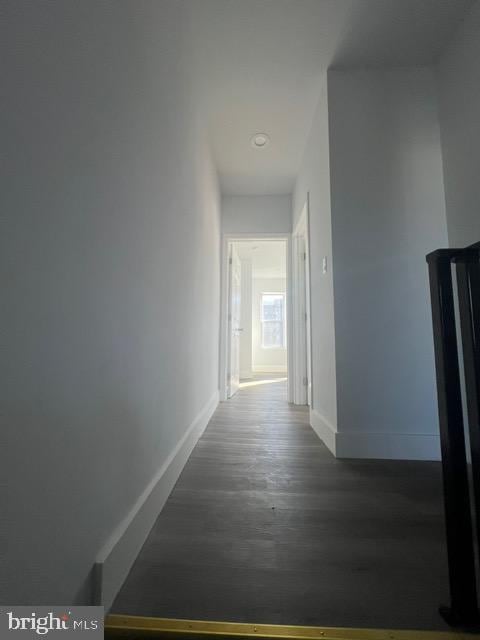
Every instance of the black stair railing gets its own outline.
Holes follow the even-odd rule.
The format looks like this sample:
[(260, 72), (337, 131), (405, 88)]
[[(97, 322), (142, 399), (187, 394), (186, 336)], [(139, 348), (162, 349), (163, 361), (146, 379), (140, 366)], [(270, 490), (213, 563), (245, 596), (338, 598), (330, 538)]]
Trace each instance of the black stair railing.
[[(441, 249), (427, 255), (430, 285), (439, 417), (450, 592), (450, 607), (440, 607), (441, 614), (451, 626), (477, 627), (480, 620), (478, 605), (475, 557), (475, 522), (478, 537), (480, 533), (480, 242), (464, 249)], [(463, 411), (459, 355), (458, 336), (461, 336), (468, 429), (471, 454), (471, 475), (469, 471)], [(455, 308), (455, 295), (458, 301), (459, 327), (457, 323)], [(456, 270), (456, 293), (454, 289), (453, 275)]]

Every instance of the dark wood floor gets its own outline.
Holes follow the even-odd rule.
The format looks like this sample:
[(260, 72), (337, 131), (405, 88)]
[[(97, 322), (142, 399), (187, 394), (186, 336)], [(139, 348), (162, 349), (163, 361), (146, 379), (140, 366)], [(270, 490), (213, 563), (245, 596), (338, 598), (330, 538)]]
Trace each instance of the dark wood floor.
[(195, 449), (114, 604), (111, 612), (132, 615), (309, 625), (438, 629), (445, 628), (437, 612), (439, 603), (447, 601), (447, 574), (443, 526), (440, 467), (437, 463), (335, 460), (310, 427), (305, 409), (288, 405), (284, 380), (242, 388), (234, 398), (220, 405)]

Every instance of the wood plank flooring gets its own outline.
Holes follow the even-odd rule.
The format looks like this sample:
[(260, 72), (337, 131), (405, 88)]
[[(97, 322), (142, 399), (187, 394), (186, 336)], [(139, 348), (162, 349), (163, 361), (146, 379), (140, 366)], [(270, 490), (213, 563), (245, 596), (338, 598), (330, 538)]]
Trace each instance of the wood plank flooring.
[(441, 493), (441, 471), (438, 463), (390, 461), (336, 460), (309, 426), (307, 409), (287, 404), (285, 380), (266, 383), (244, 387), (229, 402), (221, 403), (192, 454), (114, 604), (111, 613), (161, 617), (304, 625), (433, 629), (446, 628), (437, 612), (438, 604), (447, 602), (448, 590)]

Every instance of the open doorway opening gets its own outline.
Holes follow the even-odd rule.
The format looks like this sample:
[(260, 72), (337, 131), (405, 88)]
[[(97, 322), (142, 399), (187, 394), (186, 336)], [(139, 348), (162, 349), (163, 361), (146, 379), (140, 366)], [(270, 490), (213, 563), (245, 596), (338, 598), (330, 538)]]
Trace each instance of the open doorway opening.
[[(232, 398), (240, 389), (288, 380), (289, 344), (289, 292), (288, 237), (258, 238), (226, 238), (224, 246), (225, 260), (225, 303), (224, 342), (225, 362), (222, 389), (223, 399)], [(288, 400), (288, 385), (283, 385), (287, 390), (285, 400)]]

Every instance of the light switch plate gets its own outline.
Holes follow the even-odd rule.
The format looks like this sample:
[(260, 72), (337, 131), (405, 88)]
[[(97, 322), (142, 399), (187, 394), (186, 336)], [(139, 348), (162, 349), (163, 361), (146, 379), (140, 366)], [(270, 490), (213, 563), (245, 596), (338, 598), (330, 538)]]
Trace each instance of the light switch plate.
[(326, 274), (327, 272), (327, 256), (325, 256), (323, 257), (322, 266), (322, 270), (323, 274)]

